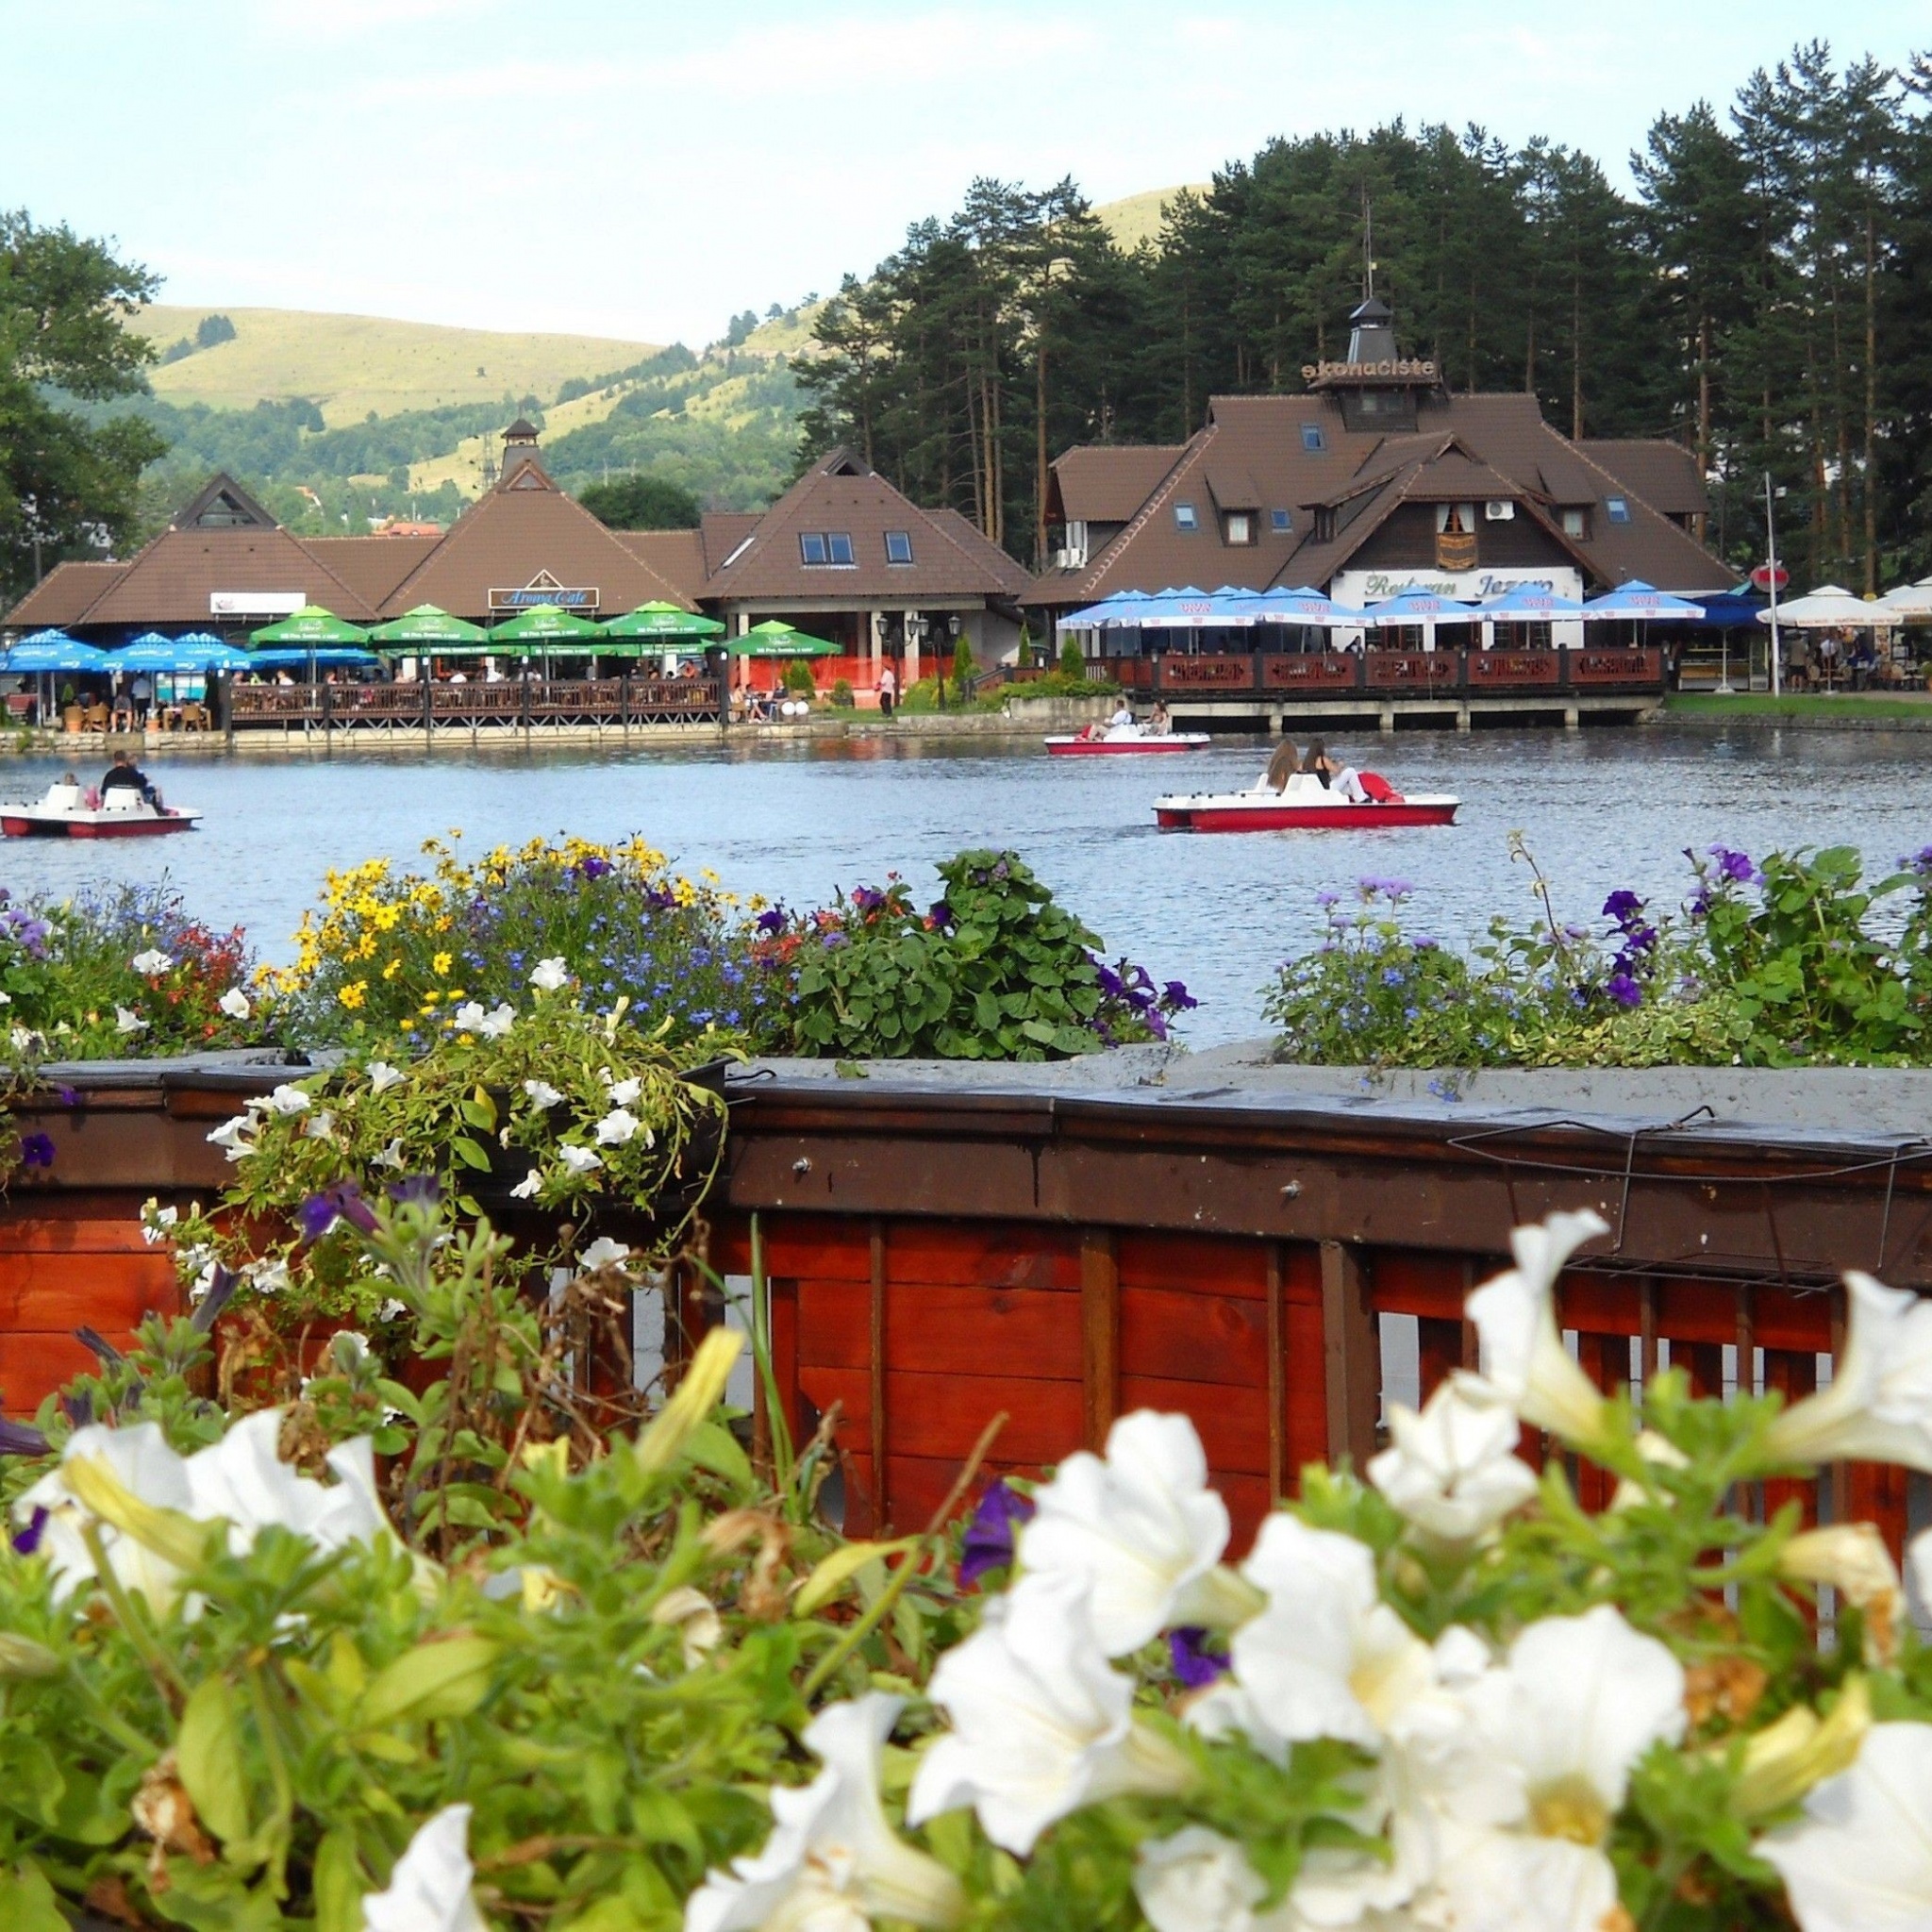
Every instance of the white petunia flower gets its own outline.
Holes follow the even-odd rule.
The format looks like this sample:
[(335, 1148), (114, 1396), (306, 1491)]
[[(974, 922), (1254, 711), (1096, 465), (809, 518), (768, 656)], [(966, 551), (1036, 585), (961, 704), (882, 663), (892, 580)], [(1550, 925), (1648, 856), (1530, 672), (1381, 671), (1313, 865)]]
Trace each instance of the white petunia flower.
[(1557, 1324), (1554, 1295), (1557, 1281), (1575, 1247), (1608, 1231), (1607, 1224), (1592, 1211), (1553, 1213), (1541, 1224), (1517, 1227), (1510, 1238), (1517, 1266), (1478, 1288), (1468, 1299), (1465, 1311), (1480, 1332), (1483, 1375), (1527, 1424), (1549, 1429), (1572, 1444), (1588, 1443), (1602, 1432), (1605, 1399), (1567, 1351)]
[(621, 1080), (613, 1080), (608, 1067), (603, 1072), (610, 1101), (614, 1107), (629, 1108), (640, 1098), (642, 1087), (641, 1077), (634, 1076)]
[(364, 1932), (488, 1932), (471, 1891), (475, 1870), (467, 1849), (471, 1806), (459, 1804), (447, 1807), (420, 1826), (393, 1868), (389, 1887), (383, 1892), (363, 1895), (362, 1917)]
[(146, 1029), (148, 1023), (135, 1010), (125, 1006), (116, 1005), (116, 1030), (124, 1035), (131, 1035)]
[(621, 1146), (629, 1142), (638, 1133), (641, 1124), (637, 1118), (622, 1107), (613, 1109), (597, 1122), (594, 1131), (595, 1139), (599, 1145)]
[(264, 1109), (281, 1116), (291, 1116), (308, 1110), (312, 1105), (311, 1097), (303, 1090), (291, 1084), (284, 1083), (275, 1087), (268, 1096), (248, 1103), (252, 1109)]
[(1239, 1844), (1206, 1826), (1191, 1824), (1166, 1839), (1144, 1841), (1139, 1848), (1133, 1878), (1135, 1895), (1153, 1932), (1251, 1932), (1259, 1923), (1254, 1910), (1268, 1890)]
[(1793, 1536), (1778, 1554), (1778, 1573), (1786, 1578), (1829, 1586), (1846, 1602), (1862, 1612), (1864, 1647), (1868, 1663), (1890, 1663), (1895, 1651), (1906, 1605), (1900, 1574), (1876, 1526), (1867, 1522), (1825, 1525)]
[(578, 1258), (578, 1273), (591, 1273), (607, 1267), (621, 1266), (632, 1253), (630, 1247), (608, 1237), (599, 1237), (586, 1247)]
[(1854, 1270), (1846, 1274), (1848, 1332), (1829, 1389), (1803, 1400), (1775, 1418), (1765, 1437), (1766, 1454), (1774, 1463), (1807, 1465), (1845, 1459), (1886, 1461), (1932, 1473), (1932, 1302), (1888, 1287), (1868, 1274)]
[(401, 1318), (408, 1313), (408, 1305), (398, 1298), (391, 1297), (384, 1301), (376, 1311), (377, 1319), (386, 1322)]
[(208, 1142), (224, 1148), (228, 1161), (238, 1161), (256, 1151), (258, 1124), (253, 1113), (244, 1113), (233, 1117), (205, 1137)]
[(541, 1186), (541, 1174), (540, 1170), (534, 1167), (528, 1170), (525, 1178), (508, 1190), (510, 1197), (517, 1199), (531, 1199), (538, 1194)]
[(1683, 1669), (1664, 1644), (1632, 1630), (1613, 1606), (1600, 1606), (1579, 1617), (1544, 1619), (1518, 1636), (1503, 1668), (1484, 1674), (1463, 1692), (1481, 1756), (1474, 1775), (1444, 1781), (1435, 1795), (1441, 1817), (1441, 1867), (1434, 1885), (1447, 1923), (1477, 1932), (1597, 1932), (1618, 1902), (1614, 1871), (1603, 1847), (1636, 1763), (1656, 1742), (1678, 1742), (1686, 1726)]
[(251, 1017), (253, 1009), (249, 998), (238, 988), (231, 988), (222, 995), (217, 1003), (220, 1010), (230, 1017), (239, 1021), (246, 1021)]
[(13, 1003), (11, 995), (0, 990), (0, 1008)]
[(1125, 1791), (1173, 1794), (1186, 1789), (1195, 1774), (1183, 1753), (1132, 1718), (1132, 1681), (1108, 1666), (1092, 1629), (1090, 1581), (1072, 1572), (1028, 1577), (989, 1605), (978, 1631), (941, 1658), (928, 1691), (953, 1726), (925, 1752), (912, 1787), (907, 1819), (912, 1824), (972, 1804), (988, 1837), (1005, 1850), (1024, 1857), (1045, 1827), (1085, 1804)]
[(391, 1535), (376, 1489), (373, 1441), (360, 1436), (329, 1449), (325, 1461), (338, 1481), (325, 1486), (280, 1460), (278, 1444), (284, 1411), (269, 1408), (243, 1418), (218, 1442), (188, 1457), (185, 1465), (192, 1501), (190, 1513), (201, 1520), (225, 1519), (232, 1526), (231, 1548), (246, 1551), (263, 1530), (275, 1525), (300, 1535), (325, 1551), (376, 1541)]
[(175, 1206), (159, 1207), (151, 1201), (144, 1208), (142, 1217), (142, 1239), (149, 1245), (157, 1245), (172, 1238), (168, 1232), (178, 1223), (179, 1211)]
[(1091, 1581), (1093, 1630), (1108, 1657), (1128, 1655), (1172, 1625), (1229, 1620), (1209, 1613), (1227, 1592), (1214, 1574), (1229, 1536), (1229, 1518), (1223, 1498), (1208, 1486), (1206, 1457), (1193, 1424), (1186, 1416), (1143, 1410), (1119, 1418), (1108, 1431), (1105, 1460), (1083, 1450), (1064, 1459), (1050, 1482), (1036, 1491), (1037, 1513), (1022, 1531), (1016, 1556), (1022, 1575), (1080, 1577)]
[(458, 1030), (472, 1033), (479, 1031), (486, 1018), (486, 1010), (479, 1002), (472, 1000), (464, 1003), (449, 1016), (451, 1024)]
[(475, 1031), (486, 1039), (500, 1039), (508, 1035), (514, 1025), (516, 1018), (515, 1008), (505, 1001), (487, 1013), (476, 1023)]
[(856, 1932), (879, 1918), (932, 1929), (952, 1926), (964, 1915), (964, 1898), (957, 1878), (935, 1859), (900, 1840), (886, 1819), (878, 1793), (880, 1750), (902, 1707), (902, 1699), (875, 1692), (820, 1712), (803, 1737), (825, 1766), (810, 1786), (772, 1789), (773, 1830), (758, 1856), (737, 1858), (727, 1873), (713, 1873), (686, 1904), (685, 1932), (758, 1932), (776, 1925), (818, 1932)]
[(15, 1052), (24, 1054), (31, 1050), (41, 1036), (35, 1030), (15, 1023), (9, 1030), (9, 1041)]
[(524, 1081), (525, 1091), (539, 1108), (546, 1110), (553, 1108), (562, 1102), (564, 1095), (560, 1091), (543, 1080), (535, 1078)]
[(373, 1059), (368, 1064), (366, 1070), (372, 1091), (380, 1093), (399, 1083), (406, 1077), (401, 1069), (382, 1059)]
[(1932, 1921), (1932, 1724), (1900, 1722), (1875, 1724), (1867, 1733), (1856, 1762), (1846, 1771), (1817, 1785), (1807, 1797), (1803, 1821), (1760, 1839), (1753, 1848), (1783, 1876), (1793, 1915), (1803, 1932), (1922, 1932)]
[(530, 985), (541, 992), (552, 992), (561, 990), (568, 982), (569, 974), (565, 959), (559, 955), (541, 959), (530, 975)]
[(1241, 1574), (1266, 1594), (1267, 1608), (1235, 1631), (1230, 1645), (1234, 1682), (1213, 1687), (1189, 1709), (1189, 1722), (1210, 1736), (1243, 1729), (1258, 1749), (1283, 1758), (1288, 1744), (1326, 1737), (1375, 1750), (1409, 1704), (1433, 1690), (1436, 1673), (1429, 1649), (1379, 1597), (1373, 1552), (1352, 1537), (1309, 1527), (1289, 1514), (1275, 1513), (1265, 1521)]
[(559, 1143), (558, 1155), (565, 1167), (572, 1173), (579, 1175), (588, 1174), (603, 1166), (602, 1158), (591, 1149), (567, 1143)]
[(132, 958), (130, 964), (133, 970), (144, 976), (157, 976), (172, 969), (174, 962), (171, 958), (158, 949), (150, 948)]
[(303, 1131), (306, 1136), (318, 1139), (332, 1139), (335, 1121), (334, 1113), (326, 1108), (311, 1114), (304, 1124)]
[(401, 1171), (408, 1165), (403, 1158), (401, 1137), (391, 1138), (385, 1147), (371, 1158), (372, 1165)]
[(273, 1295), (287, 1290), (291, 1279), (286, 1260), (276, 1258), (254, 1260), (244, 1265), (241, 1272), (255, 1291), (264, 1295)]
[(1398, 1403), (1390, 1405), (1391, 1446), (1368, 1461), (1366, 1474), (1391, 1504), (1424, 1534), (1443, 1543), (1466, 1542), (1480, 1537), (1536, 1492), (1538, 1475), (1514, 1454), (1521, 1431), (1516, 1411), (1480, 1378), (1458, 1372), (1443, 1381), (1419, 1413)]

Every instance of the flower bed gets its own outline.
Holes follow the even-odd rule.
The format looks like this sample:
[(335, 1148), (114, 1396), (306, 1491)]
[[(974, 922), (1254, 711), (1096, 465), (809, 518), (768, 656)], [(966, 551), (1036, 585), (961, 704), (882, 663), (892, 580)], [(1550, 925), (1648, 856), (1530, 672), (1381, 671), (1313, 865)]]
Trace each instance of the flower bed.
[(1690, 856), (1694, 887), (1680, 909), (1657, 908), (1626, 890), (1608, 895), (1598, 929), (1557, 923), (1541, 875), (1519, 838), (1511, 854), (1529, 865), (1543, 917), (1525, 926), (1498, 918), (1467, 958), (1405, 924), (1415, 889), (1401, 879), (1362, 878), (1353, 898), (1322, 893), (1327, 932), (1317, 949), (1287, 963), (1266, 1004), (1286, 1060), (1408, 1067), (1646, 1067), (1667, 1065), (1923, 1065), (1932, 1061), (1932, 848), (1901, 862), (1897, 873), (1869, 885), (1851, 848), (1766, 856), (1761, 865), (1722, 845)]
[[(1850, 1456), (1932, 1469), (1932, 1308), (1853, 1274), (1850, 1330), (1829, 1391), (1787, 1407), (1777, 1395), (1697, 1402), (1677, 1371), (1607, 1400), (1578, 1371), (1557, 1330), (1553, 1288), (1573, 1248), (1605, 1225), (1584, 1213), (1517, 1232), (1515, 1266), (1470, 1297), (1488, 1373), (1452, 1376), (1358, 1475), (1312, 1468), (1239, 1562), (1191, 1424), (1142, 1410), (1041, 1483), (994, 1485), (966, 1527), (854, 1544), (824, 1522), (825, 1438), (792, 1443), (774, 1407), (770, 1451), (754, 1466), (720, 1397), (740, 1337), (708, 1336), (671, 1397), (616, 1419), (587, 1405), (563, 1367), (588, 1311), (629, 1285), (623, 1253), (588, 1257), (545, 1305), (523, 1298), (509, 1246), (418, 1189), (338, 1230), (386, 1273), (432, 1381), (410, 1390), (348, 1334), (285, 1409), (225, 1408), (192, 1392), (221, 1281), (194, 1321), (159, 1325), (44, 1412), (45, 1444), (13, 1431), (2, 1488), (19, 1535), (0, 1560), (5, 1924), (53, 1932), (79, 1904), (129, 1925), (467, 1928), (1041, 1927), (1518, 1927), (1581, 1932), (1795, 1924), (1805, 1932), (1923, 1924), (1932, 1904), (1932, 1656), (1907, 1619), (1900, 1574), (1868, 1524), (1801, 1530), (1794, 1507), (1757, 1511), (1758, 1490)], [(1589, 1464), (1619, 1486), (1603, 1514), (1578, 1509), (1572, 1471)], [(1540, 1473), (1520, 1456), (1525, 1426), (1554, 1444)]]

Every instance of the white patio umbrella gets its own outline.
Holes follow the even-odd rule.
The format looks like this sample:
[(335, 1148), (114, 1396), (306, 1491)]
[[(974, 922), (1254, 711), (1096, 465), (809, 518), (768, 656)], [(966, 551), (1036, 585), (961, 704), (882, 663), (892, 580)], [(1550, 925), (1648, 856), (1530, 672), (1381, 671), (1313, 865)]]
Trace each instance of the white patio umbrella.
[(1879, 599), (1877, 608), (1890, 613), (1891, 621), (1907, 621), (1932, 618), (1932, 575), (1913, 583), (1898, 586)]
[[(1877, 600), (1868, 601), (1836, 585), (1825, 585), (1794, 600), (1776, 605), (1775, 623), (1800, 628), (1829, 628), (1883, 625), (1896, 621), (1896, 612), (1888, 611)], [(1757, 612), (1757, 622), (1771, 625), (1774, 613), (1768, 609)]]

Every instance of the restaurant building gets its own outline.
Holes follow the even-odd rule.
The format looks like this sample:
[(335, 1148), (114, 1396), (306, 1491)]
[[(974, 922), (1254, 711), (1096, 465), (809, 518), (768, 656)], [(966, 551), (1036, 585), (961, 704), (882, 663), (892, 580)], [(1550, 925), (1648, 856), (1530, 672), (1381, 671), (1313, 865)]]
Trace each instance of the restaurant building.
[(9, 632), (53, 627), (108, 648), (143, 632), (217, 631), (234, 640), (311, 603), (358, 625), (375, 625), (426, 604), (486, 626), (544, 603), (591, 619), (607, 619), (657, 601), (716, 614), (735, 635), (774, 616), (840, 646), (840, 658), (819, 662), (820, 683), (843, 675), (863, 701), (889, 661), (904, 686), (965, 640), (981, 664), (1013, 656), (1030, 575), (955, 511), (924, 511), (845, 449), (821, 458), (764, 513), (711, 513), (696, 530), (611, 531), (560, 489), (543, 465), (533, 427), (521, 420), (505, 432), (501, 476), (445, 533), (298, 538), (231, 477), (216, 475), (161, 533), (125, 562), (63, 562), (4, 618)]
[[(1703, 545), (1706, 491), (1693, 455), (1670, 441), (1570, 441), (1545, 423), (1533, 393), (1451, 393), (1436, 362), (1399, 354), (1390, 309), (1372, 299), (1355, 310), (1347, 359), (1305, 367), (1303, 393), (1213, 397), (1205, 427), (1181, 447), (1074, 447), (1052, 467), (1047, 520), (1058, 538), (1053, 566), (1035, 580), (1026, 601), (1049, 622), (1121, 591), (1311, 588), (1355, 608), (1415, 589), (1471, 603), (1532, 585), (1574, 601), (1638, 580), (1681, 595), (1729, 589), (1736, 575)], [(1140, 650), (1141, 632), (1088, 633), (1091, 650)], [(1557, 624), (1533, 641), (1580, 647), (1583, 625)], [(1390, 645), (1418, 641), (1391, 631)]]

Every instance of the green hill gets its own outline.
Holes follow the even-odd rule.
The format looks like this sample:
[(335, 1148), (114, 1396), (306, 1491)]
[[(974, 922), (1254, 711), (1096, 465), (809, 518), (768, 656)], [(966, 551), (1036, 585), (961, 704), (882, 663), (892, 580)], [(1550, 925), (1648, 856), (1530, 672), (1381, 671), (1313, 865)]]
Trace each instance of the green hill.
[[(1170, 188), (1145, 192), (1095, 207), (1094, 214), (1106, 225), (1119, 248), (1131, 252), (1141, 241), (1157, 242), (1164, 207), (1181, 189)], [(1208, 184), (1188, 184), (1190, 191), (1197, 194), (1206, 193)]]
[(224, 314), (234, 326), (234, 337), (163, 363), (149, 374), (155, 393), (167, 402), (228, 409), (252, 408), (258, 401), (306, 398), (317, 405), (330, 427), (415, 411), (495, 402), (507, 394), (552, 397), (572, 378), (588, 383), (652, 358), (660, 346), (592, 336), (503, 332), (443, 326), (354, 315), (267, 308), (225, 308), (156, 305), (139, 311), (129, 325), (165, 352), (178, 342), (193, 343), (198, 325), (210, 314)]

